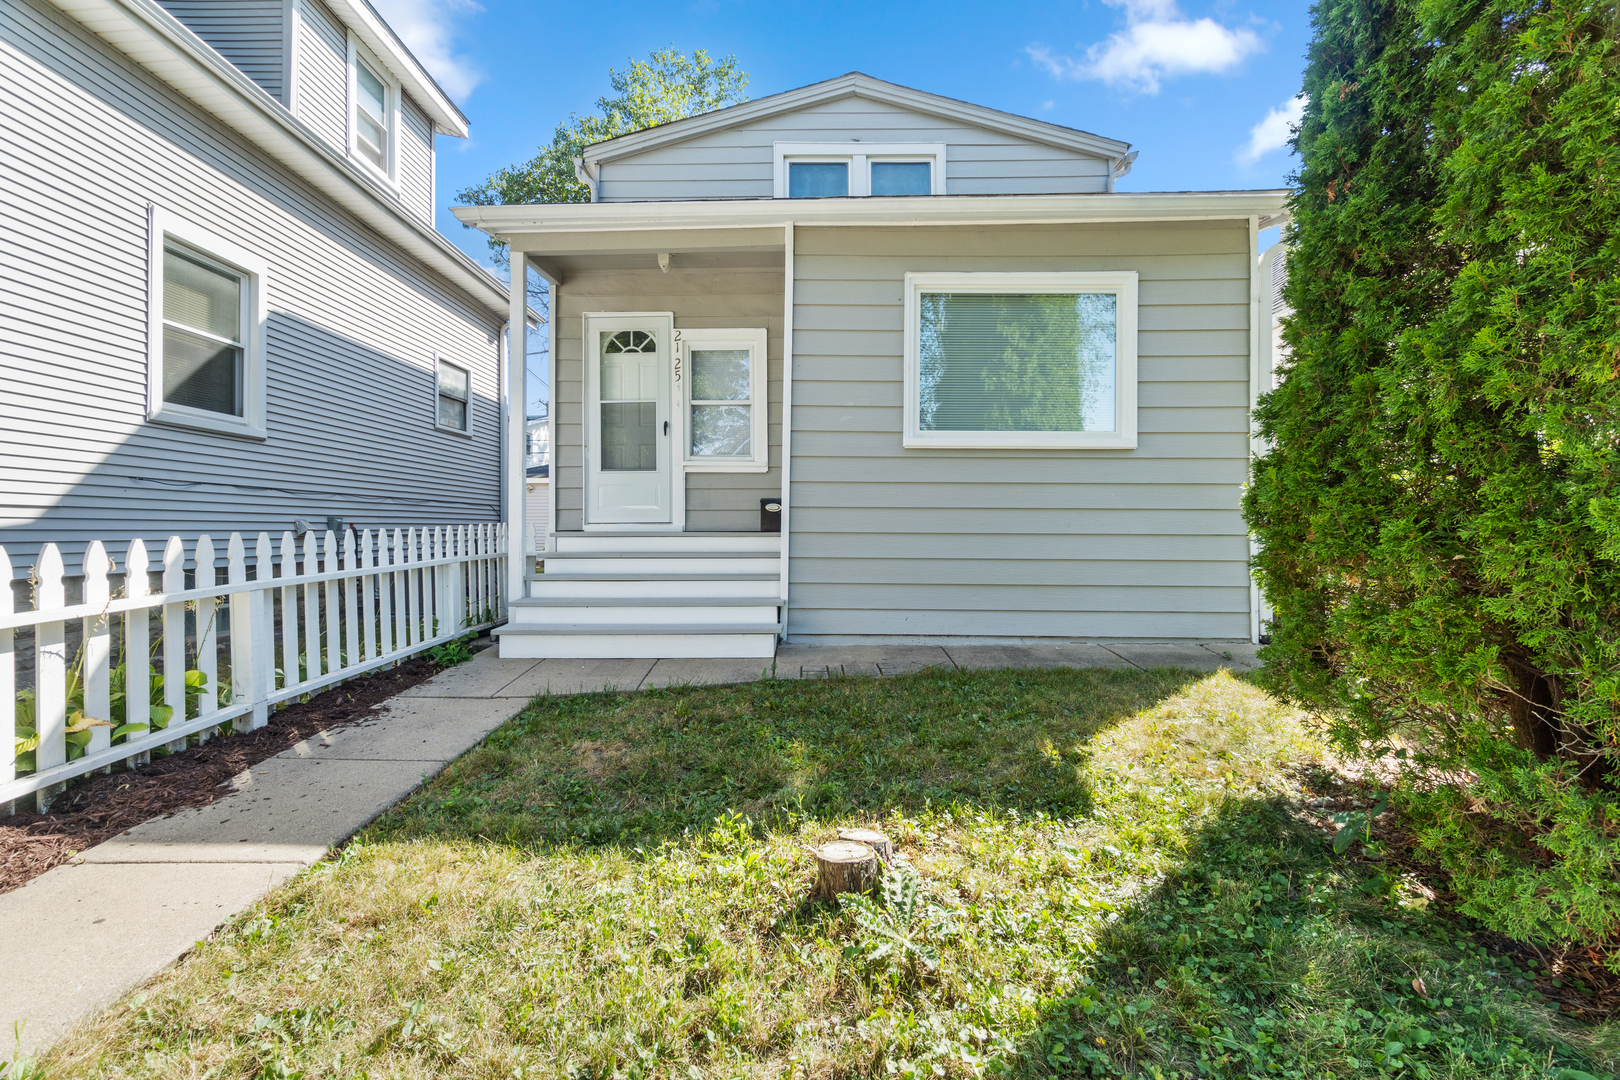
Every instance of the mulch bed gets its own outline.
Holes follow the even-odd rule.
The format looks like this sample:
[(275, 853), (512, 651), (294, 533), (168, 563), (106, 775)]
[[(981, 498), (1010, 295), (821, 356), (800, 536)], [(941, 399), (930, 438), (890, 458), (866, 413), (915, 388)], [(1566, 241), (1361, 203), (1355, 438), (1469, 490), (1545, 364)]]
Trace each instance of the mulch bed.
[(143, 822), (183, 809), (207, 806), (231, 792), (229, 781), (237, 774), (322, 731), (362, 721), (375, 716), (374, 706), (430, 678), (443, 668), (420, 654), (395, 666), (339, 684), (305, 702), (287, 705), (271, 714), (267, 726), (251, 733), (215, 736), (203, 745), (154, 760), (129, 772), (117, 768), (109, 775), (92, 775), (78, 779), (53, 803), (49, 814), (23, 813), (0, 817), (0, 894), (15, 889), (85, 850)]
[[(1472, 939), (1492, 954), (1535, 974), (1529, 985), (1569, 1016), (1591, 1024), (1620, 1017), (1620, 976), (1605, 967), (1601, 950), (1576, 947), (1553, 949), (1517, 941), (1506, 935), (1481, 928), (1476, 921), (1456, 913), (1456, 900), (1444, 870), (1420, 858), (1415, 836), (1400, 827), (1393, 813), (1385, 813), (1373, 822), (1372, 836), (1387, 852), (1377, 861), (1365, 858), (1357, 845), (1345, 856), (1387, 872), (1408, 873), (1427, 890), (1433, 909), (1464, 924)], [(1337, 812), (1365, 810), (1372, 804), (1375, 786), (1371, 781), (1313, 768), (1295, 775), (1310, 794), (1315, 795), (1306, 812), (1331, 832), (1330, 817)]]

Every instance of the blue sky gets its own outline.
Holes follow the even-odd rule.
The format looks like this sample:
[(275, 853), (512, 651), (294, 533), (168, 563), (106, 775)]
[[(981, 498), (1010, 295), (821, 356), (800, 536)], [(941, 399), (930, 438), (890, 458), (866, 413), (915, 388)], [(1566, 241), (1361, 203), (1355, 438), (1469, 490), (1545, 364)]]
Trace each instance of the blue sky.
[[(1294, 160), (1282, 144), (1299, 89), (1309, 31), (1308, 5), (1302, 1), (1245, 3), (1156, 0), (1033, 4), (933, 3), (761, 3), (727, 0), (654, 3), (533, 3), (462, 0), (372, 0), (471, 118), (471, 139), (439, 138), (437, 188), (440, 207), (502, 165), (528, 159), (570, 112), (590, 112), (597, 98), (610, 92), (607, 72), (664, 45), (735, 55), (750, 78), (749, 97), (760, 97), (855, 70), (901, 84), (1129, 141), (1141, 156), (1119, 190), (1201, 190), (1282, 186)], [(487, 258), (484, 241), (441, 208), (438, 227), (472, 255)]]

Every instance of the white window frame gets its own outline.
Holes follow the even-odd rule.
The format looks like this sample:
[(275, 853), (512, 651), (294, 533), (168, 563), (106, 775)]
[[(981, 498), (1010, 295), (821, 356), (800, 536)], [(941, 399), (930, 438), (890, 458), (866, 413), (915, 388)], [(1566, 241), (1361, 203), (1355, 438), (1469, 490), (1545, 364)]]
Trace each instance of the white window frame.
[[(946, 194), (945, 180), (947, 143), (778, 142), (773, 145), (774, 163), (774, 192), (776, 198), (789, 198), (788, 166), (793, 163), (822, 162), (843, 162), (849, 165), (849, 197), (870, 197), (870, 164), (875, 161), (892, 162), (927, 162), (930, 166), (930, 195)], [(908, 198), (916, 196), (893, 196), (899, 198)]]
[[(677, 345), (674, 376), (675, 394), (679, 407), (681, 446), (680, 462), (684, 471), (690, 473), (763, 473), (769, 470), (768, 419), (768, 381), (767, 332), (764, 328), (700, 329), (683, 328), (676, 331)], [(695, 350), (732, 349), (745, 348), (750, 352), (751, 453), (747, 456), (692, 456), (691, 451), (691, 353)]]
[[(346, 122), (348, 153), (351, 160), (392, 187), (397, 185), (397, 170), (401, 103), (401, 84), (350, 31), (347, 40), (347, 101)], [(358, 64), (363, 63), (383, 82), (387, 99), (386, 131), (388, 144), (386, 148), (386, 169), (380, 169), (360, 151), (358, 144), (359, 137), (355, 114), (358, 107)]]
[[(266, 420), (265, 337), (265, 295), (268, 273), (267, 263), (249, 251), (154, 205), (149, 207), (147, 367), (147, 419), (152, 422), (259, 440), (267, 438)], [(242, 415), (238, 417), (164, 401), (163, 395), (164, 247), (170, 241), (243, 276), (243, 320)]]
[[(470, 366), (436, 352), (433, 375), (433, 414), (434, 426), (437, 430), (467, 437), (472, 436), (472, 407), (473, 403), (472, 380), (472, 370)], [(467, 377), (467, 391), (465, 419), (467, 427), (457, 428), (440, 423), (438, 407), (441, 394), (439, 387), (439, 379), (440, 371), (443, 366), (448, 366), (464, 372)]]
[[(912, 273), (905, 274), (904, 359), (904, 417), (903, 442), (904, 448), (1135, 449), (1137, 445), (1138, 274), (1134, 271), (1109, 272), (1034, 272)], [(1109, 432), (924, 431), (920, 429), (920, 295), (935, 292), (1021, 293), (1110, 292), (1117, 295), (1115, 429)]]

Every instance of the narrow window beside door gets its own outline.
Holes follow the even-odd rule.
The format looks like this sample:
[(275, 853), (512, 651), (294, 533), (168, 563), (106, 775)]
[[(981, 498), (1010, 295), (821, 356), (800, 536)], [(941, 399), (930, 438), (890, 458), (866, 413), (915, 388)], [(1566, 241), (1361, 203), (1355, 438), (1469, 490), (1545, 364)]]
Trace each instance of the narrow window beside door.
[(766, 333), (763, 329), (683, 330), (687, 373), (683, 377), (687, 435), (684, 459), (687, 471), (759, 472), (768, 468), (765, 379)]

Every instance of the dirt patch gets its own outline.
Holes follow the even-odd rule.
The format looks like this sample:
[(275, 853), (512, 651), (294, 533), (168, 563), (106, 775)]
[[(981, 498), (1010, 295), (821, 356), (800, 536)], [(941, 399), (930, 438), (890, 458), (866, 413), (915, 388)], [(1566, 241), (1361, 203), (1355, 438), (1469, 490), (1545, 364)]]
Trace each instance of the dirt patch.
[(182, 809), (206, 806), (232, 792), (228, 781), (237, 774), (318, 733), (373, 718), (378, 705), (402, 691), (425, 681), (443, 668), (421, 654), (391, 668), (365, 675), (319, 693), (307, 702), (288, 705), (270, 714), (268, 726), (252, 733), (213, 737), (201, 746), (154, 760), (133, 770), (80, 778), (53, 804), (49, 814), (20, 813), (0, 817), (0, 894), (15, 889), (83, 851), (147, 820), (168, 815)]
[(600, 780), (620, 773), (631, 754), (630, 748), (622, 742), (603, 742), (592, 740), (582, 740), (574, 744), (573, 751), (577, 766), (593, 779)]

